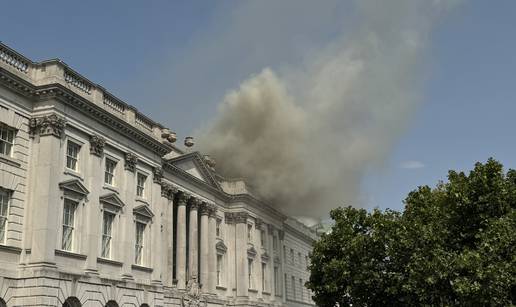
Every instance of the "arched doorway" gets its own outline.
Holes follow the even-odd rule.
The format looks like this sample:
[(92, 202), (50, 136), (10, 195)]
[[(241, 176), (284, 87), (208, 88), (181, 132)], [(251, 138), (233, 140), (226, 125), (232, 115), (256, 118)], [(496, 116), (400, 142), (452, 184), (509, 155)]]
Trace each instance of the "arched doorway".
[(105, 306), (106, 307), (119, 307), (119, 306), (115, 301), (111, 300), (107, 302)]
[(82, 306), (79, 300), (75, 297), (68, 297), (63, 304), (62, 307), (80, 307)]

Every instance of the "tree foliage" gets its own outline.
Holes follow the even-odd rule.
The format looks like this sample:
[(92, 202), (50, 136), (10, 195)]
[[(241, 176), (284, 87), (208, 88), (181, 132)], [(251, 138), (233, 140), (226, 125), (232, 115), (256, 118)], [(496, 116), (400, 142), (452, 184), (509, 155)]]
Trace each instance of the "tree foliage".
[(330, 232), (323, 235), (314, 247), (309, 268), (312, 274), (306, 286), (314, 292), (314, 299), (318, 306), (330, 307), (341, 306), (514, 306), (516, 302), (516, 171), (510, 170), (504, 174), (502, 164), (490, 158), (485, 164), (477, 163), (471, 173), (449, 171), (447, 183), (440, 183), (434, 188), (423, 186), (409, 193), (405, 201), (405, 210), (401, 213), (390, 210), (382, 211), (376, 209), (371, 212), (350, 207), (332, 210), (330, 216), (335, 222)]

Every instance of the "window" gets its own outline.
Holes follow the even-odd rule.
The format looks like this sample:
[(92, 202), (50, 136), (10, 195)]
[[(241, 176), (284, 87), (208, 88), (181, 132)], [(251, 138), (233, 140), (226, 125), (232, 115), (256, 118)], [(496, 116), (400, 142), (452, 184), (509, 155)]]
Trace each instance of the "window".
[(274, 287), (275, 293), (276, 295), (280, 294), (281, 290), (280, 291), (279, 278), (279, 269), (276, 265), (274, 268)]
[(285, 292), (285, 296), (287, 296), (288, 286), (288, 282), (287, 275), (285, 272), (284, 277), (284, 284)]
[(291, 263), (292, 265), (295, 264), (295, 260), (294, 251), (293, 249), (290, 249)]
[(298, 257), (299, 265), (302, 266), (302, 257), (300, 252), (298, 252)]
[(265, 291), (266, 289), (266, 263), (262, 263), (262, 272), (261, 270), (262, 276), (261, 275), (262, 282), (262, 291)]
[(247, 227), (247, 237), (249, 242), (253, 241), (252, 240), (252, 226), (253, 228), (252, 224), (248, 224)]
[(223, 255), (218, 254), (217, 257), (217, 285), (221, 286), (222, 285), (222, 281), (223, 259)]
[(307, 255), (305, 255), (305, 266), (308, 267), (309, 265), (309, 260)]
[(14, 129), (10, 129), (7, 125), (0, 124), (0, 154), (11, 156), (12, 154), (12, 150), (14, 141), (15, 131)]
[(300, 295), (300, 299), (303, 300), (303, 290), (304, 286), (303, 288), (303, 283), (302, 279), (299, 279)]
[(102, 236), (102, 240), (101, 257), (104, 258), (110, 258), (111, 256), (111, 251), (112, 231), (112, 227), (115, 215), (112, 213), (105, 211), (104, 211), (103, 215)]
[(284, 257), (284, 261), (286, 264), (287, 258), (286, 246), (283, 246), (283, 257), (284, 255), (283, 259)]
[(109, 185), (114, 186), (114, 175), (117, 162), (110, 159), (106, 159), (105, 166), (105, 180), (104, 182)]
[(296, 294), (295, 281), (295, 277), (293, 276), (292, 275), (291, 280), (292, 291), (293, 295), (292, 298), (295, 299), (296, 299)]
[(261, 230), (260, 233), (261, 233), (260, 238), (260, 242), (262, 247), (265, 247), (266, 241), (266, 232), (263, 230)]
[(0, 188), (0, 243), (5, 243), (7, 230), (7, 226), (9, 207), (10, 194), (9, 191)]
[(70, 141), (68, 141), (67, 144), (66, 165), (66, 167), (72, 170), (77, 171), (78, 171), (78, 157), (80, 149), (80, 145), (77, 144)]
[(137, 196), (142, 197), (144, 197), (145, 193), (145, 183), (147, 178), (148, 177), (140, 173), (138, 173), (137, 176), (137, 188), (136, 192)]
[(253, 265), (253, 261), (252, 259), (248, 259), (248, 279), (249, 289), (253, 289), (252, 276), (253, 271), (252, 269)]
[(273, 250), (275, 250), (276, 252), (278, 245), (277, 236), (275, 235), (273, 235)]
[(146, 226), (144, 223), (136, 222), (135, 244), (135, 263), (139, 265), (143, 263), (143, 255), (144, 235), (144, 231)]
[(219, 237), (221, 236), (221, 231), (220, 229), (221, 225), (221, 221), (222, 223), (221, 219), (217, 218), (216, 221), (216, 236)]
[(61, 250), (71, 251), (73, 248), (73, 241), (75, 221), (75, 213), (77, 206), (76, 202), (69, 199), (65, 199), (64, 203), (63, 216), (63, 227)]

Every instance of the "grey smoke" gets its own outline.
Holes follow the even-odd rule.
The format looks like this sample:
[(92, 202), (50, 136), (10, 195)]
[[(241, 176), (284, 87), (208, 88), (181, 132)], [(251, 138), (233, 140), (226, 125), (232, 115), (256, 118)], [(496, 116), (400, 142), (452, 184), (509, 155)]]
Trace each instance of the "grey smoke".
[(239, 88), (228, 92), (219, 107), (216, 117), (207, 125), (197, 132), (198, 148), (215, 158), (218, 170), (227, 177), (242, 177), (251, 183), (256, 193), (270, 201), (288, 214), (318, 219), (326, 217), (330, 209), (343, 204), (360, 205), (360, 184), (363, 174), (368, 168), (380, 165), (407, 126), (420, 98), (425, 67), (425, 51), (429, 43), (431, 32), (440, 18), (456, 1), (405, 0), (376, 1), (362, 0), (354, 2), (357, 14), (353, 29), (342, 29), (332, 42), (314, 52), (303, 62), (283, 69), (279, 72), (266, 68), (242, 82)]

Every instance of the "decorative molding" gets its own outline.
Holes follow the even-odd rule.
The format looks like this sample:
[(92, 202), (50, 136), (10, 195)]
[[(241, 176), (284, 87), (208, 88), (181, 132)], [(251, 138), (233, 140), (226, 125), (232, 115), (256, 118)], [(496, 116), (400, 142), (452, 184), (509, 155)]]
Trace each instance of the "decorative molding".
[(66, 124), (66, 119), (55, 114), (52, 114), (44, 116), (29, 119), (29, 133), (30, 137), (34, 137), (37, 133), (41, 136), (45, 136), (50, 135), (55, 136), (61, 138), (63, 130)]
[(259, 219), (261, 218), (256, 218), (255, 221), (255, 228), (258, 229), (262, 229), (262, 227), (264, 224), (263, 220)]
[(125, 160), (124, 169), (133, 172), (135, 172), (136, 168), (136, 165), (138, 160), (136, 155), (130, 152), (129, 152), (125, 154)]
[(227, 251), (227, 247), (224, 243), (223, 241), (218, 241), (216, 245), (216, 249), (218, 254), (225, 254)]
[(106, 204), (110, 206), (116, 210), (121, 210), (125, 205), (116, 193), (110, 193), (99, 197), (99, 202), (103, 204)]
[(268, 262), (270, 258), (270, 257), (267, 252), (265, 252), (261, 254), (261, 258), (263, 262)]
[(189, 198), (191, 197), (190, 195), (184, 192), (180, 192), (178, 198), (178, 206), (186, 206)]
[(102, 155), (106, 141), (105, 138), (102, 137), (97, 135), (91, 135), (90, 138), (90, 153), (96, 155), (100, 157)]
[(217, 210), (217, 206), (214, 204), (209, 204), (209, 217), (211, 218), (215, 218), (216, 216)]
[(150, 220), (155, 216), (147, 205), (141, 205), (133, 209), (133, 214), (144, 218)]
[(247, 220), (249, 216), (247, 212), (236, 212), (233, 217), (234, 221), (236, 224), (243, 223), (247, 223)]
[(197, 281), (197, 277), (194, 275), (188, 280), (185, 294), (181, 298), (181, 307), (207, 307), (207, 302), (205, 298), (201, 293), (201, 287)]
[(257, 254), (257, 252), (255, 248), (253, 247), (255, 246), (250, 246), (247, 250), (248, 259), (249, 258), (255, 258), (255, 257)]
[(89, 193), (89, 192), (85, 186), (81, 183), (79, 179), (72, 179), (59, 183), (59, 188), (66, 191), (71, 192), (76, 195), (80, 195), (80, 198), (85, 198)]
[(189, 204), (190, 210), (198, 210), (200, 205), (201, 205), (202, 201), (201, 199), (193, 197), (190, 198), (190, 202)]
[(162, 181), (161, 184), (161, 196), (169, 199), (173, 199), (175, 194), (178, 193), (178, 189), (174, 186), (173, 185)]
[(154, 167), (153, 170), (153, 182), (156, 183), (161, 183), (163, 176), (163, 171), (161, 167)]
[(202, 202), (199, 209), (200, 211), (201, 216), (203, 215), (207, 215), (209, 216), (211, 211), (212, 211), (211, 205), (205, 202)]

